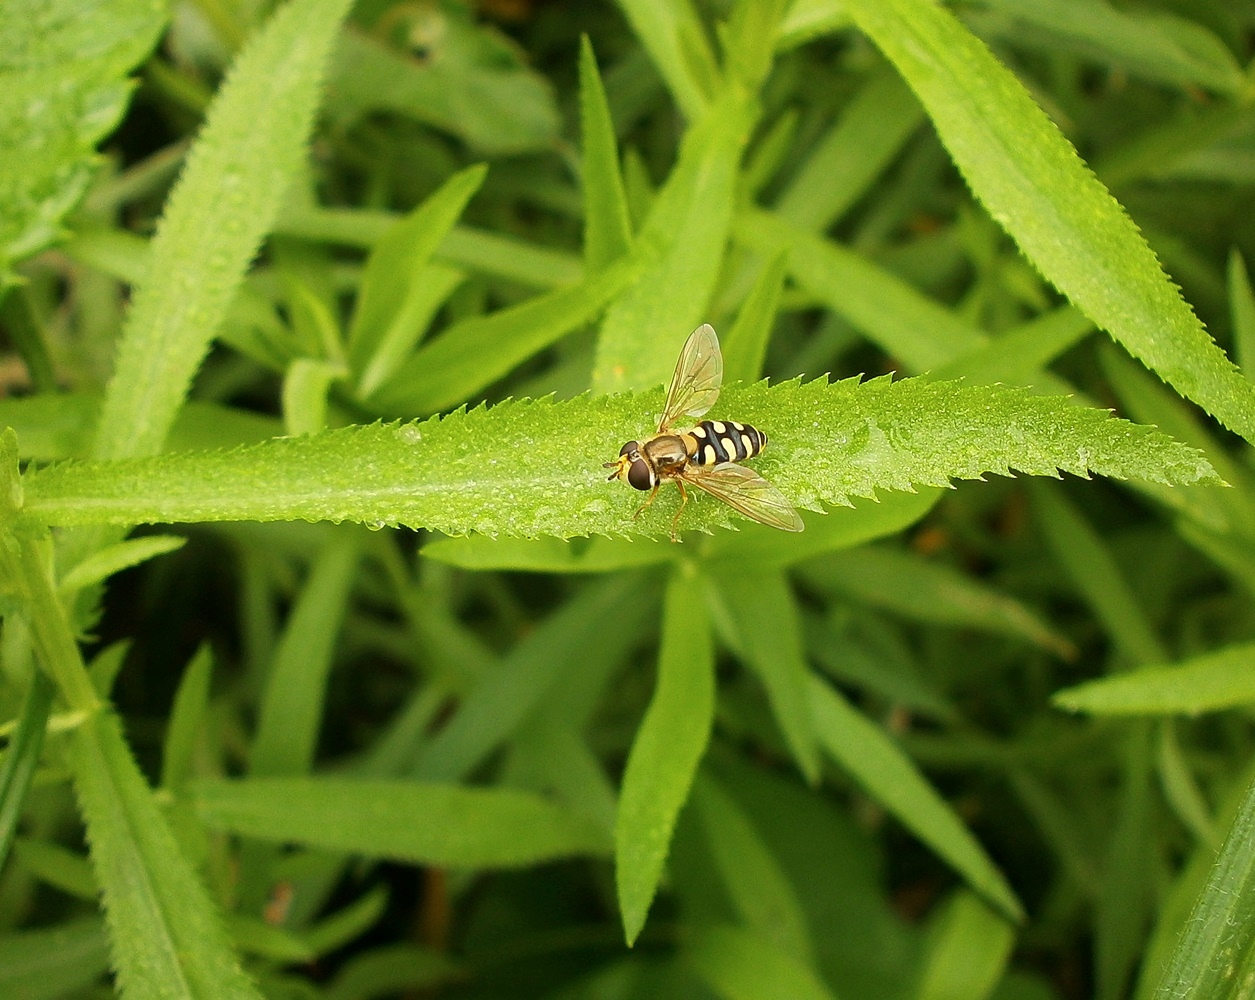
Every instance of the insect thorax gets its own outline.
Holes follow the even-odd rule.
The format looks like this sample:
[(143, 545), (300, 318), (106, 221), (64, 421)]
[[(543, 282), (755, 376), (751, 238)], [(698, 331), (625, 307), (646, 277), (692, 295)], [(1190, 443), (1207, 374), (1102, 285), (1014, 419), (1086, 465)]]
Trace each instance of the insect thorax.
[(767, 443), (767, 437), (765, 433), (749, 425), (733, 421), (705, 420), (685, 435), (693, 439), (696, 448), (690, 453), (690, 459), (695, 465), (712, 466), (727, 462), (738, 462), (759, 455)]
[(642, 443), (642, 450), (658, 472), (663, 473), (675, 467), (683, 465), (689, 459), (689, 453), (682, 436), (671, 434), (662, 434)]

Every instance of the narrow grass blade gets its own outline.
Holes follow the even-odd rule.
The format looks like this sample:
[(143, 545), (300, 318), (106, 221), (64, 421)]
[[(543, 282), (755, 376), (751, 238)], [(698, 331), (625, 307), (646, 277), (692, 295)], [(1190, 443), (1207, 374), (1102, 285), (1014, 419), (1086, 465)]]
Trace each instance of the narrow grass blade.
[(685, 135), (677, 164), (655, 201), (636, 241), (636, 254), (645, 266), (637, 281), (616, 300), (603, 323), (593, 370), (593, 388), (604, 393), (646, 388), (663, 383), (672, 373), (680, 345), (691, 330), (703, 322), (723, 262), (737, 191), (740, 161), (753, 120), (753, 106), (736, 89), (729, 89)]
[(102, 888), (114, 966), (123, 996), (128, 1000), (183, 997), (210, 1000), (260, 1000), (260, 996), (238, 965), (222, 925), (196, 873), (184, 857), (124, 741), (117, 717), (104, 710), (90, 717), (68, 735), (69, 760), (75, 779), (75, 790), (85, 819), (95, 874)]
[(349, 334), (349, 361), (353, 369), (360, 374), (368, 368), (374, 355), (390, 337), (392, 328), (408, 314), (410, 301), (421, 294), (425, 267), (460, 217), (466, 205), (483, 183), (487, 170), (482, 164), (457, 172), (420, 205), (390, 229), (375, 245), (363, 273), (357, 304)]
[(757, 932), (728, 926), (702, 928), (694, 934), (685, 949), (685, 957), (696, 969), (699, 976), (714, 993), (724, 1000), (837, 1000), (836, 996), (809, 965), (784, 951)]
[(1044, 313), (1000, 335), (982, 347), (956, 357), (929, 372), (929, 378), (944, 379), (961, 378), (974, 383), (1003, 383), (1019, 385), (1043, 385), (1042, 369), (1094, 331), (1093, 322), (1074, 307), (1066, 305)]
[(570, 287), (560, 289), (488, 315), (470, 318), (455, 324), (397, 368), (393, 376), (364, 402), (378, 413), (407, 415), (424, 414), (452, 407), (476, 395), (531, 356), (597, 317), (609, 302), (640, 275), (640, 263), (626, 257)]
[(810, 673), (804, 657), (798, 609), (787, 579), (781, 571), (770, 571), (748, 565), (724, 564), (717, 580), (718, 591), (726, 603), (737, 632), (741, 655), (765, 687), (775, 720), (800, 770), (808, 782), (814, 784), (819, 778), (819, 754), (808, 696)]
[(150, 559), (179, 549), (186, 543), (185, 537), (167, 535), (150, 535), (121, 542), (92, 554), (73, 567), (60, 578), (59, 585), (62, 590), (69, 592), (102, 582), (117, 572), (136, 566)]
[(866, 603), (916, 620), (1015, 636), (1066, 658), (1075, 652), (1069, 642), (1025, 606), (1007, 594), (983, 584), (953, 568), (897, 547), (867, 547), (849, 550), (831, 561), (813, 566), (806, 579)]
[(1113, 5), (1075, 0), (982, 0), (996, 16), (988, 19), (977, 17), (977, 25), (989, 29), (989, 33), (1028, 46), (1039, 47), (1053, 54), (1067, 52), (1127, 71), (1133, 75), (1182, 87), (1206, 87), (1237, 98), (1243, 90), (1246, 78), (1226, 44), (1196, 21), (1162, 12), (1133, 9), (1126, 11)]
[(108, 971), (108, 943), (102, 923), (97, 916), (73, 920), (46, 928), (0, 935), (0, 995), (25, 1000), (57, 1000), (90, 987)]
[(771, 256), (787, 250), (792, 278), (914, 372), (923, 371), (986, 345), (985, 333), (862, 255), (788, 222), (773, 213), (748, 208), (737, 215), (734, 237), (739, 244)]
[(1234, 334), (1236, 360), (1249, 380), (1255, 381), (1255, 294), (1252, 290), (1245, 262), (1240, 252), (1235, 249), (1230, 253), (1228, 273), (1230, 305)]
[(258, 726), (249, 757), (249, 774), (261, 776), (306, 774), (311, 770), (317, 745), (327, 681), (359, 554), (357, 538), (341, 535), (333, 539), (314, 560), (310, 575), (294, 606), (274, 657), (260, 705)]
[(617, 893), (626, 939), (630, 945), (638, 938), (659, 885), (677, 817), (688, 797), (698, 764), (706, 750), (713, 721), (715, 687), (713, 650), (700, 579), (678, 569), (669, 580), (662, 615), (662, 634), (655, 693), (634, 740), (623, 776), (615, 834), (615, 865)]
[(55, 688), (48, 674), (39, 668), (31, 672), (30, 683), (18, 719), (18, 725), (0, 765), (0, 869), (4, 866), (19, 823), (26, 795), (38, 764)]
[[(602, 662), (616, 663), (625, 654), (637, 627), (643, 626), (654, 598), (650, 588), (642, 587), (640, 577), (624, 574), (588, 586), (540, 624), (466, 693), (453, 717), (419, 751), (411, 772), (417, 779), (453, 781), (464, 777), (511, 737), (526, 720), (554, 697), (554, 688), (561, 683), (570, 683), (569, 672), (588, 670), (588, 659), (595, 657)], [(616, 622), (614, 633), (607, 635), (606, 622)]]
[(866, 719), (823, 681), (812, 677), (809, 693), (815, 728), (820, 744), (838, 765), (854, 777), (863, 789), (954, 868), (978, 893), (1009, 918), (1019, 921), (1024, 912), (1012, 889), (969, 830), (905, 754), (886, 733)]
[(775, 202), (775, 212), (784, 220), (811, 233), (822, 233), (840, 219), (901, 151), (905, 144), (924, 122), (924, 113), (917, 99), (898, 74), (887, 67), (871, 77), (841, 111), (839, 118), (819, 141)]
[(591, 44), (585, 35), (581, 40), (579, 68), (582, 151), (582, 184), (584, 203), (584, 253), (586, 265), (590, 271), (598, 270), (629, 252), (632, 240), (630, 218), (619, 164), (615, 131)]
[(611, 848), (599, 824), (537, 795), (503, 788), (475, 788), (401, 781), (297, 777), (198, 782), (190, 786), (190, 801), (206, 825), (257, 839), (414, 863), (467, 869), (520, 867), (571, 856), (607, 856)]
[(739, 918), (747, 926), (787, 954), (804, 963), (813, 962), (813, 950), (805, 913), (794, 888), (749, 816), (710, 774), (702, 774), (694, 785), (692, 801), (699, 817), (712, 858)]
[(634, 33), (650, 56), (683, 114), (691, 120), (699, 117), (712, 97), (717, 74), (714, 55), (706, 38), (704, 29), (691, 0), (619, 0), (619, 4), (631, 25)]
[(379, 947), (349, 956), (322, 991), (323, 1000), (354, 1000), (420, 991), (434, 991), (464, 978), (466, 974), (446, 953), (432, 948), (406, 943), (398, 943)]
[(1112, 637), (1133, 662), (1139, 664), (1159, 663), (1167, 659), (1166, 653), (1122, 572), (1102, 539), (1076, 507), (1052, 484), (1033, 484), (1033, 500), (1041, 514), (1040, 523), (1053, 550)]
[(191, 774), (196, 745), (208, 711), (213, 662), (212, 653), (208, 645), (202, 644), (187, 665), (177, 691), (163, 747), (161, 781), (162, 789), (177, 790), (187, 781)]
[(103, 459), (159, 452), (189, 385), (222, 322), (245, 273), (276, 215), (282, 197), (301, 167), (330, 48), (349, 0), (295, 0), (282, 8), (241, 53), (212, 107), (169, 201), (155, 237), (146, 280), (136, 290), (101, 413), (94, 454)]
[(982, 1000), (993, 995), (1006, 969), (1015, 940), (1014, 930), (1007, 920), (970, 892), (959, 891), (948, 900), (932, 920), (928, 935), (927, 951), (918, 989), (914, 995), (917, 1000)]
[(739, 381), (753, 381), (761, 376), (768, 343), (775, 320), (786, 273), (787, 256), (783, 253), (774, 256), (760, 273), (753, 287), (743, 303), (733, 326), (722, 339), (724, 359), (724, 380), (729, 384)]
[(591, 573), (610, 572), (667, 562), (676, 556), (673, 547), (662, 541), (632, 541), (596, 537), (591, 539), (565, 540), (548, 538), (529, 540), (470, 536), (435, 540), (422, 548), (424, 557), (466, 569), (561, 573)]
[(1057, 692), (1052, 700), (1063, 709), (1099, 715), (1131, 716), (1179, 714), (1196, 715), (1255, 703), (1255, 643), (1243, 643), (1191, 658), (1178, 664), (1149, 666), (1124, 675), (1089, 682)]
[(1010, 72), (945, 7), (906, 0), (851, 0), (845, 6), (857, 24), (891, 59), (928, 110), (935, 128), (979, 199), (1012, 236), (1035, 266), (1082, 310), (1183, 395), (1199, 403), (1226, 426), (1255, 442), (1255, 384), (1245, 381), (1207, 334), (1127, 215)]

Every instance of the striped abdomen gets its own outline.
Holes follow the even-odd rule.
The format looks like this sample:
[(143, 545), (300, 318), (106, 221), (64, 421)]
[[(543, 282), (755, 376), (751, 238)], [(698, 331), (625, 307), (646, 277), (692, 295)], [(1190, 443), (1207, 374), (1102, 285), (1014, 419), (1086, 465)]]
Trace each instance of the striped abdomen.
[(702, 466), (712, 466), (727, 462), (737, 462), (759, 455), (766, 445), (768, 435), (754, 427), (734, 421), (705, 420), (686, 434), (695, 441), (695, 448), (689, 458), (692, 463)]

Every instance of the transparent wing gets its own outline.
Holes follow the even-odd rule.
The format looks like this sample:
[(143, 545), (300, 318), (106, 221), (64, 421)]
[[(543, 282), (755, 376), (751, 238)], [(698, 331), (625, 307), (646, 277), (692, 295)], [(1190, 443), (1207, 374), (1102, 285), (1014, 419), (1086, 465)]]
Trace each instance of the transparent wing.
[(704, 324), (692, 332), (681, 351), (668, 393), (667, 399), (658, 427), (660, 433), (669, 429), (682, 416), (698, 417), (704, 414), (713, 406), (719, 395), (723, 372), (723, 361), (716, 333), (709, 324)]
[(683, 480), (713, 496), (752, 520), (787, 531), (802, 531), (804, 527), (802, 519), (785, 498), (773, 485), (749, 468), (729, 463), (725, 463), (710, 468), (688, 465), (681, 476)]

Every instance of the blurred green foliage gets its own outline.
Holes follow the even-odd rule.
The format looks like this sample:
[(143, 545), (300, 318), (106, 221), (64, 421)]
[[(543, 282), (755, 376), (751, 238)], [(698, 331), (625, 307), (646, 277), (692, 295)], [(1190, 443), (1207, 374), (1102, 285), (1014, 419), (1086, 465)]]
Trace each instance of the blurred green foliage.
[[(0, 6), (0, 307), (6, 394), (0, 407), (0, 992), (3, 997), (385, 998), (1055, 1000), (1242, 996), (1254, 972), (1255, 688), (1255, 298), (1251, 288), (1255, 2), (1176, 0), (1115, 5), (1102, 0), (618, 0), (183, 2), (15, 0)], [(683, 338), (707, 320), (722, 333), (728, 386), (711, 416), (761, 423), (772, 443), (756, 467), (805, 513), (804, 533), (774, 532), (700, 495), (685, 510), (681, 545), (665, 541), (679, 499), (671, 488), (636, 522), (638, 497), (602, 469), (622, 442), (652, 431)]]

